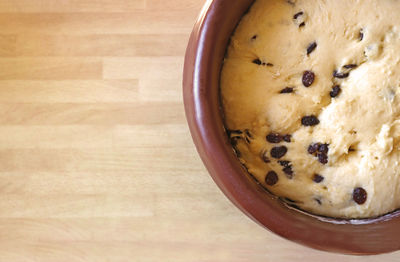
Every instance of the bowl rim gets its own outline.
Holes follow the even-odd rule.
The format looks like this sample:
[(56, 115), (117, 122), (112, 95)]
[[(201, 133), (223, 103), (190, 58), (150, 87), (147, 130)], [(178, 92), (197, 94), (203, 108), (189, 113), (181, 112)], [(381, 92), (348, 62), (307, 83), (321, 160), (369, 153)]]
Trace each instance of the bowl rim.
[[(216, 107), (209, 95), (209, 89), (215, 84), (215, 73), (219, 76), (220, 72), (212, 71), (212, 59), (219, 56), (215, 53), (215, 46), (217, 35), (221, 22), (226, 22), (227, 17), (226, 8), (230, 5), (240, 9), (243, 15), (254, 0), (229, 2), (232, 0), (208, 0), (204, 6), (192, 31), (186, 52), (183, 75), (183, 94), (186, 117), (194, 143), (200, 156), (210, 175), (227, 198), (243, 212), (258, 224), (280, 236), (303, 245), (320, 250), (345, 254), (362, 255), (378, 254), (392, 252), (400, 249), (400, 241), (400, 212), (396, 212), (365, 223), (355, 224), (340, 220), (335, 225), (331, 220), (316, 216), (311, 216), (288, 208), (274, 197), (266, 195), (264, 190), (246, 177), (244, 169), (237, 159), (227, 139), (222, 122), (221, 111), (216, 115), (216, 110), (221, 110), (220, 105)], [(372, 241), (367, 241), (371, 235), (385, 238)], [(382, 232), (389, 236), (377, 234), (375, 231)], [(237, 22), (232, 27), (231, 34)], [(399, 235), (396, 239), (395, 234)]]

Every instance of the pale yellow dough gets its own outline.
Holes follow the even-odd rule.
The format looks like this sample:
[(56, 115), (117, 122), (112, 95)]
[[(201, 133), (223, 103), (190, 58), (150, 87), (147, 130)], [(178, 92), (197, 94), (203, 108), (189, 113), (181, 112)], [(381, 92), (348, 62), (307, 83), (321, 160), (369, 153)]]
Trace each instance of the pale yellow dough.
[[(313, 213), (332, 217), (353, 218), (376, 217), (390, 212), (400, 207), (400, 42), (400, 0), (291, 0), (257, 0), (248, 13), (243, 18), (232, 37), (222, 71), (221, 91), (227, 130), (249, 130), (252, 138), (238, 140), (237, 149), (240, 153), (240, 160), (257, 179), (274, 194), (294, 200), (300, 208)], [(293, 178), (289, 179), (275, 159), (269, 156), (270, 149), (277, 146), (287, 146), (288, 152), (280, 160), (292, 161)], [(316, 142), (329, 144), (328, 161), (326, 165), (321, 164), (316, 157), (306, 152), (309, 145)], [(291, 142), (268, 143), (266, 137), (269, 133), (292, 134)], [(367, 193), (367, 200), (362, 204), (357, 204), (353, 199), (353, 190), (358, 187), (364, 188)], [(304, 70), (310, 70), (315, 73), (315, 81), (308, 89), (301, 83)], [(333, 70), (343, 71), (343, 65), (356, 64), (356, 68), (349, 70), (349, 77), (341, 79), (333, 77)], [(317, 126), (308, 127), (301, 125), (301, 118), (308, 115), (316, 115), (320, 122)], [(266, 174), (272, 170), (278, 174), (279, 181), (273, 186), (265, 185)], [(331, 99), (330, 92), (334, 85), (340, 85), (342, 92), (336, 97)], [(316, 49), (307, 56), (307, 47), (314, 42), (318, 43)], [(259, 155), (266, 151), (272, 163), (265, 163)], [(294, 87), (294, 93), (279, 94), (284, 87)], [(325, 178), (321, 183), (315, 183), (312, 178), (317, 173)], [(258, 65), (252, 62), (255, 58), (274, 66)], [(301, 10), (303, 14), (298, 20), (292, 17)], [(364, 36), (361, 41), (360, 30)], [(305, 26), (298, 26), (303, 21)]]

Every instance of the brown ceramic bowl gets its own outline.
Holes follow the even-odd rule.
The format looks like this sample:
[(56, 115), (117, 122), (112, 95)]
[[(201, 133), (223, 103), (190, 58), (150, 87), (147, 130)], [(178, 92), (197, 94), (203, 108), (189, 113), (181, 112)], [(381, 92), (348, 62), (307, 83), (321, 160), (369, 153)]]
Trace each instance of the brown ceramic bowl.
[(331, 219), (315, 216), (290, 208), (275, 197), (269, 194), (252, 180), (234, 154), (224, 129), (221, 107), (219, 99), (219, 83), (221, 66), (229, 39), (240, 19), (255, 0), (214, 0), (206, 3), (194, 28), (188, 46), (185, 59), (183, 87), (186, 114), (192, 136), (202, 160), (216, 183), (229, 199), (241, 210), (256, 222), (275, 233), (283, 237), (310, 247), (327, 251), (359, 255), (376, 254), (400, 250), (400, 216), (398, 212), (372, 220), (355, 220), (351, 221)]

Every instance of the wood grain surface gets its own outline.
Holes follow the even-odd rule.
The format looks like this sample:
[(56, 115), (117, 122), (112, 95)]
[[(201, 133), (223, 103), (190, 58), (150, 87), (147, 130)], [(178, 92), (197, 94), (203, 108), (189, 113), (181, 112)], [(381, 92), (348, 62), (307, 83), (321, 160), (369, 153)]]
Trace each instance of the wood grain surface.
[(175, 261), (233, 262), (237, 261), (262, 262), (377, 261), (400, 262), (400, 253), (366, 257), (355, 257), (330, 254), (309, 249), (281, 238), (263, 229), (244, 215), (227, 200), (209, 177), (194, 148), (184, 116), (181, 91), (183, 57), (190, 31), (205, 0), (0, 0), (0, 262), (38, 261), (42, 262), (109, 261), (115, 262), (126, 261), (144, 262)]

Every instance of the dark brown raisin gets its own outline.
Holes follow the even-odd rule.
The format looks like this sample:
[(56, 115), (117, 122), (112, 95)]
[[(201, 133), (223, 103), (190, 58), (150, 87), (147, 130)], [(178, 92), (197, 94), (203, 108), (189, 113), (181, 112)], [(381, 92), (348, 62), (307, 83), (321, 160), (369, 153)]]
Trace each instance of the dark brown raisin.
[(268, 63), (262, 62), (262, 65), (265, 66), (271, 67), (274, 66), (272, 63)]
[(279, 179), (277, 173), (273, 171), (269, 171), (271, 172), (268, 172), (265, 179), (265, 183), (270, 186), (271, 186), (275, 185), (278, 181)]
[(282, 167), (286, 167), (290, 166), (290, 161), (289, 161), (281, 160), (283, 161), (278, 161), (278, 162)]
[(362, 41), (364, 37), (364, 34), (363, 29), (360, 29), (359, 34), (359, 40)]
[(322, 203), (320, 199), (316, 198), (313, 199), (320, 205), (322, 205)]
[(280, 143), (282, 140), (283, 139), (282, 136), (276, 133), (271, 133), (266, 136), (266, 140), (271, 143)]
[(293, 177), (293, 173), (294, 173), (292, 169), (292, 166), (286, 166), (288, 167), (284, 167), (282, 171), (284, 172), (289, 179), (292, 179)]
[(353, 199), (357, 204), (361, 205), (365, 203), (367, 199), (367, 194), (366, 190), (360, 187), (353, 189)]
[(305, 87), (310, 87), (313, 83), (315, 79), (315, 74), (311, 71), (306, 71), (303, 73), (302, 82)]
[(300, 16), (304, 14), (304, 13), (305, 12), (301, 11), (297, 13), (293, 16), (293, 19), (296, 19)]
[(333, 75), (333, 77), (337, 78), (342, 79), (349, 77), (349, 73), (348, 72), (344, 73), (345, 72), (339, 72), (336, 70), (334, 70)]
[(283, 146), (278, 146), (280, 147), (276, 147), (272, 148), (270, 153), (271, 157), (278, 159), (282, 158), (287, 152), (287, 147)]
[(258, 65), (261, 65), (262, 64), (261, 60), (257, 58), (258, 59), (255, 59), (251, 62)]
[(307, 48), (307, 55), (311, 54), (316, 48), (317, 47), (317, 43), (315, 42), (314, 42), (310, 44), (309, 45)]
[(279, 92), (282, 94), (291, 93), (293, 93), (294, 89), (293, 87), (287, 87), (283, 89)]
[(324, 165), (328, 163), (328, 156), (326, 154), (322, 153), (317, 153), (318, 160), (321, 164), (325, 164)]
[(313, 181), (316, 183), (321, 183), (324, 179), (324, 177), (318, 174), (315, 174), (313, 177)]
[(285, 135), (284, 137), (283, 135), (283, 140), (286, 142), (290, 143), (291, 141), (291, 135)]
[(256, 40), (258, 36), (256, 35), (255, 35), (250, 39), (252, 40)]
[(315, 144), (311, 144), (308, 148), (308, 152), (309, 154), (313, 154), (317, 152), (320, 144), (318, 143), (313, 143)]
[(301, 120), (302, 125), (305, 126), (314, 126), (319, 124), (320, 123), (319, 119), (315, 116), (313, 115), (309, 115), (311, 116), (304, 116)]
[(305, 22), (302, 22), (299, 26), (299, 28), (304, 27), (305, 26)]
[(322, 153), (327, 154), (329, 150), (329, 145), (327, 144), (320, 144), (318, 150), (318, 151)]
[(333, 98), (338, 96), (340, 94), (341, 90), (340, 86), (339, 85), (335, 85), (332, 89), (331, 93), (330, 91), (330, 96)]
[(357, 67), (359, 65), (355, 64), (350, 64), (342, 66), (347, 69), (353, 69)]

